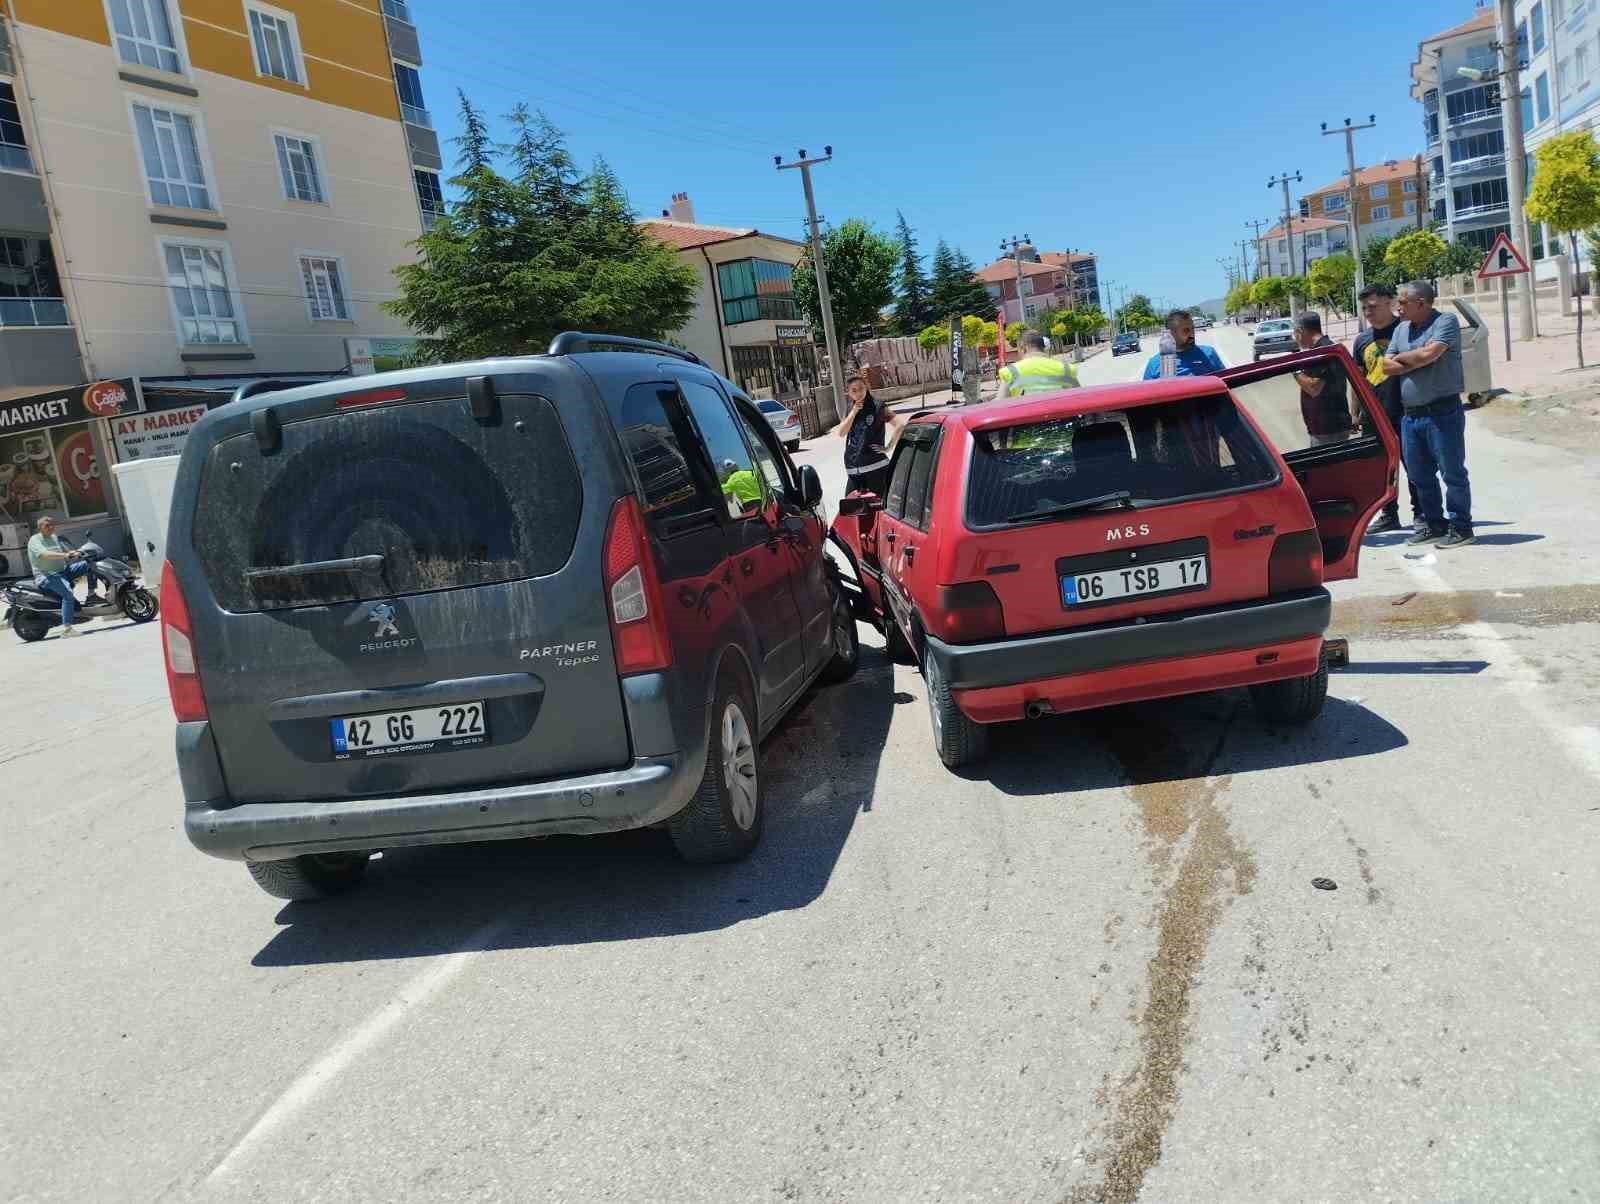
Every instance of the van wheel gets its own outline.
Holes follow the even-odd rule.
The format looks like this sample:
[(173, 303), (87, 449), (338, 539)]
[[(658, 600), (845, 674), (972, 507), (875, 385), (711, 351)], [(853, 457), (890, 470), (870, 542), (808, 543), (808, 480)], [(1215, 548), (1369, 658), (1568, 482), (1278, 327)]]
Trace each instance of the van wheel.
[(1269, 724), (1289, 726), (1305, 725), (1315, 719), (1322, 710), (1327, 696), (1329, 673), (1328, 663), (1325, 656), (1320, 663), (1318, 671), (1308, 676), (1252, 686), (1250, 690), (1253, 702), (1260, 716)]
[(899, 664), (916, 664), (915, 651), (903, 633), (891, 611), (885, 611), (884, 618), (885, 652), (891, 662)]
[(369, 858), (367, 852), (310, 854), (284, 860), (247, 863), (247, 867), (256, 884), (269, 895), (286, 900), (309, 900), (322, 898), (348, 891), (360, 883), (365, 875)]
[(690, 863), (713, 863), (737, 860), (747, 856), (758, 843), (764, 819), (758, 749), (755, 737), (754, 712), (746, 687), (727, 673), (721, 679), (712, 711), (712, 722), (702, 783), (687, 806), (668, 821), (668, 830), (679, 857)]
[(987, 755), (989, 738), (988, 728), (969, 719), (954, 701), (950, 689), (930, 652), (925, 652), (922, 666), (928, 698), (935, 747), (946, 768), (955, 769), (980, 761)]
[(832, 656), (822, 675), (824, 680), (830, 683), (842, 682), (855, 674), (859, 663), (859, 641), (855, 618), (850, 601), (840, 587), (834, 586), (832, 590), (833, 599), (832, 622)]

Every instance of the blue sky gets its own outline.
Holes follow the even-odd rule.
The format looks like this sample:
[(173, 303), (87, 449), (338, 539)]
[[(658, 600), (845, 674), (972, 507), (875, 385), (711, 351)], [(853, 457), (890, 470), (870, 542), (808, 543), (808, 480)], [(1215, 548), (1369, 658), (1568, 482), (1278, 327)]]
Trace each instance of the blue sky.
[[(815, 0), (808, 4), (531, 4), (518, 0), (409, 0), (423, 42), (423, 87), (442, 140), (457, 134), (456, 88), (496, 117), (520, 99), (549, 113), (580, 163), (603, 154), (618, 173), (640, 215), (658, 213), (675, 191), (688, 191), (701, 221), (748, 226), (800, 238), (804, 208), (798, 172), (776, 172), (771, 156), (834, 145), (835, 161), (814, 171), (819, 213), (835, 222), (858, 215), (888, 229), (902, 208), (927, 254), (941, 235), (981, 264), (997, 257), (999, 239), (1029, 234), (1041, 249), (1087, 248), (1099, 254), (1101, 276), (1177, 304), (1220, 295), (1225, 283), (1217, 258), (1235, 256), (1248, 219), (1276, 219), (1282, 194), (1265, 183), (1277, 173), (1301, 171), (1307, 191), (1344, 171), (1344, 139), (1320, 136), (1319, 124), (1377, 116), (1378, 128), (1357, 136), (1358, 164), (1408, 156), (1422, 150), (1421, 109), (1409, 96), (1409, 68), (1421, 39), (1472, 17), (1473, 0), (1421, 0), (1377, 7), (1190, 3), (1002, 5), (981, 21), (970, 4), (944, 18), (940, 7)], [(818, 43), (839, 47), (819, 67)]]

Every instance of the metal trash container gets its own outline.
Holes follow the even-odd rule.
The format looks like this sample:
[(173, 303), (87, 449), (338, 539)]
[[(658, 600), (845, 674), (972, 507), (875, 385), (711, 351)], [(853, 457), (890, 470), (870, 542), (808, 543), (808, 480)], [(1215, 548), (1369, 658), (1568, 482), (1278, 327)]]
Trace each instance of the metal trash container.
[(1468, 399), (1476, 399), (1487, 395), (1493, 389), (1489, 349), (1489, 332), (1480, 315), (1472, 303), (1460, 297), (1450, 298), (1448, 303), (1457, 311), (1461, 328), (1461, 351), (1465, 394)]

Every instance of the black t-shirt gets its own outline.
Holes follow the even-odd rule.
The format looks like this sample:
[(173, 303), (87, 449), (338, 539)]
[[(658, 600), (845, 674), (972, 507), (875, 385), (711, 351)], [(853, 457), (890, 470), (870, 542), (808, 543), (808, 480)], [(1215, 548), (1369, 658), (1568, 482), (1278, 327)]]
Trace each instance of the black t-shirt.
[[(1316, 395), (1302, 391), (1301, 403), (1303, 419), (1309, 435), (1333, 435), (1349, 431), (1352, 426), (1349, 410), (1344, 370), (1336, 360), (1327, 360), (1304, 369), (1303, 374), (1321, 382), (1322, 386)], [(1314, 346), (1319, 347), (1333, 346), (1332, 341), (1324, 335)]]
[(1391, 412), (1400, 407), (1400, 379), (1386, 376), (1382, 362), (1387, 354), (1392, 338), (1400, 321), (1396, 317), (1385, 327), (1370, 327), (1359, 334), (1352, 348), (1352, 356), (1361, 368), (1378, 399)]
[(886, 415), (884, 406), (869, 393), (863, 401), (860, 413), (856, 417), (847, 433), (844, 460), (847, 471), (865, 471), (877, 467), (888, 460), (885, 448)]

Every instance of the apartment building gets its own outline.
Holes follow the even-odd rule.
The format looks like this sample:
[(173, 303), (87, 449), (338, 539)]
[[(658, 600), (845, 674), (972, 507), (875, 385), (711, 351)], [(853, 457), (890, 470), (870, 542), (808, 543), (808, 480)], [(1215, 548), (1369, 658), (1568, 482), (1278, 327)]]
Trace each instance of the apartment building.
[(1493, 79), (1474, 79), (1471, 74), (1495, 72), (1498, 67), (1496, 18), (1493, 9), (1483, 9), (1469, 20), (1422, 41), (1411, 69), (1411, 94), (1422, 106), (1431, 197), (1431, 220), (1441, 223), (1447, 241), (1461, 240), (1486, 250), (1498, 234), (1510, 228), (1502, 107), (1498, 84)]
[(403, 0), (9, 0), (0, 9), (0, 452), (0, 521), (26, 526), (34, 510), (65, 511), (69, 520), (117, 511), (107, 466), (130, 452), (109, 420), (158, 405), (169, 389), (185, 389), (191, 411), (205, 381), (267, 375), (371, 370), (371, 339), (405, 339), (412, 333), (380, 307), (395, 294), (393, 268), (413, 257), (412, 243), (442, 206), (439, 147), (420, 89), (421, 52)]
[(1430, 222), (1426, 173), (1420, 156), (1414, 159), (1389, 161), (1356, 171), (1356, 195), (1352, 205), (1348, 175), (1306, 194), (1298, 201), (1301, 217), (1314, 217), (1343, 222), (1354, 216), (1362, 240), (1391, 236), (1426, 225)]
[(1349, 217), (1331, 218), (1312, 216), (1293, 218), (1291, 230), (1287, 230), (1282, 222), (1268, 230), (1256, 244), (1258, 270), (1261, 276), (1295, 276), (1303, 274), (1312, 262), (1325, 256), (1350, 249)]
[(998, 307), (1004, 310), (1007, 323), (1025, 320), (1044, 310), (1058, 308), (1093, 308), (1099, 305), (1099, 286), (1096, 257), (1092, 253), (1071, 251), (1039, 253), (1031, 244), (1023, 243), (1016, 248), (1015, 255), (996, 260), (978, 271), (976, 275)]

